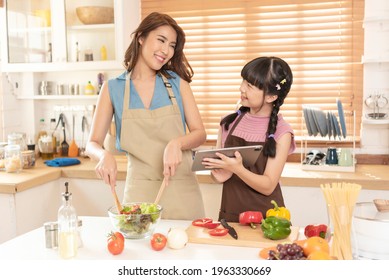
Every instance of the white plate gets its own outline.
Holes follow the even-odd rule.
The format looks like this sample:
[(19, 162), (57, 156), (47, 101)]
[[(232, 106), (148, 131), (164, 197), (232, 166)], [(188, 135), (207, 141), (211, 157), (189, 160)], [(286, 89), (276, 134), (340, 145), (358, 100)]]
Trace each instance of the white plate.
[(342, 130), (343, 139), (344, 138), (346, 138), (347, 134), (345, 119), (342, 103), (341, 103), (340, 99), (337, 99), (337, 103), (339, 119)]
[(332, 118), (330, 112), (327, 111), (327, 121), (328, 135), (330, 140), (333, 134), (333, 127), (334, 129), (332, 122)]
[(325, 114), (321, 109), (318, 108), (314, 110), (314, 114), (319, 131), (321, 136), (323, 137), (327, 136), (328, 132), (327, 124), (327, 120)]
[(313, 134), (309, 123), (308, 114), (307, 110), (309, 110), (305, 107), (303, 107), (304, 118), (306, 126), (308, 133), (309, 136), (312, 136)]
[(309, 122), (312, 132), (312, 134), (316, 137), (319, 132), (315, 122), (314, 119), (313, 113), (313, 109), (309, 108), (307, 108)]
[(338, 121), (336, 117), (333, 113), (331, 113), (332, 117), (332, 121), (334, 126), (334, 138), (339, 137), (340, 140), (341, 133)]

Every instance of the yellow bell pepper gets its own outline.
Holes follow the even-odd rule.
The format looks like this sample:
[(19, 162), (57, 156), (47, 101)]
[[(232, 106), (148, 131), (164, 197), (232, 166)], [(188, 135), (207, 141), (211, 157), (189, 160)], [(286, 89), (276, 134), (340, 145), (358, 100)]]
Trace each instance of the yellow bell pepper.
[(291, 218), (290, 212), (287, 208), (283, 207), (279, 207), (277, 203), (273, 200), (271, 202), (274, 206), (274, 208), (268, 209), (268, 211), (266, 213), (266, 217), (273, 216), (284, 218), (290, 221), (290, 216)]

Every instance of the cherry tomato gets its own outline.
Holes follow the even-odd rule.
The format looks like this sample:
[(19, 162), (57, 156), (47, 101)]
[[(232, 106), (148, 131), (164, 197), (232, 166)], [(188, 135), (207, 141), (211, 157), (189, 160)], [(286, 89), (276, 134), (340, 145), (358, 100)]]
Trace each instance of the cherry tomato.
[(207, 222), (209, 223), (205, 223), (204, 226), (205, 228), (209, 229), (213, 229), (217, 228), (220, 224), (220, 222)]
[(228, 229), (224, 228), (216, 228), (211, 230), (210, 229), (209, 234), (212, 236), (223, 236), (227, 234), (228, 233)]
[(123, 252), (124, 248), (125, 240), (123, 235), (119, 232), (110, 232), (112, 233), (108, 234), (107, 244), (107, 248), (110, 253), (114, 255), (117, 255)]
[(165, 248), (167, 241), (167, 240), (166, 236), (160, 233), (157, 233), (153, 234), (150, 240), (151, 246), (153, 250), (158, 251), (159, 251)]
[(203, 218), (201, 219), (197, 219), (193, 221), (192, 220), (192, 225), (195, 226), (204, 227), (204, 225), (208, 223), (212, 223), (213, 221), (213, 219), (209, 218)]

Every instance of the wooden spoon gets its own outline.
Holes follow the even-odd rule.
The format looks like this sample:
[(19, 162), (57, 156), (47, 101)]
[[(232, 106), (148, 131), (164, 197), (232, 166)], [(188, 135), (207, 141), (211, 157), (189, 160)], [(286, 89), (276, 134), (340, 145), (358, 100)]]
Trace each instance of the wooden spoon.
[(167, 184), (165, 182), (165, 178), (164, 178), (161, 185), (158, 193), (156, 198), (154, 202), (154, 204), (158, 204), (164, 190)]
[(121, 213), (123, 209), (121, 204), (118, 198), (116, 191), (116, 185), (115, 187), (111, 187), (111, 191), (114, 198), (114, 201), (119, 215)]

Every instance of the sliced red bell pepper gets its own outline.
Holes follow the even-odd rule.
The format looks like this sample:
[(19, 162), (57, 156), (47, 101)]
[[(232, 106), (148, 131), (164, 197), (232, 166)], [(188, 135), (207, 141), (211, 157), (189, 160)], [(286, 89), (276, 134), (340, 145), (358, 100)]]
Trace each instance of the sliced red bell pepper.
[(221, 223), (219, 222), (215, 222), (211, 221), (213, 222), (205, 223), (203, 227), (207, 228), (208, 229), (214, 229), (218, 227)]
[(210, 229), (209, 234), (212, 236), (223, 236), (227, 234), (228, 233), (228, 229), (224, 228), (216, 228), (211, 230)]
[(197, 219), (192, 221), (192, 225), (194, 226), (205, 227), (206, 224), (214, 222), (213, 221), (213, 219), (209, 218), (203, 218), (201, 219)]
[(257, 211), (248, 211), (240, 213), (239, 218), (239, 223), (243, 225), (249, 225), (254, 229), (256, 228), (256, 224), (260, 224), (262, 222), (263, 218), (263, 216), (261, 212)]

